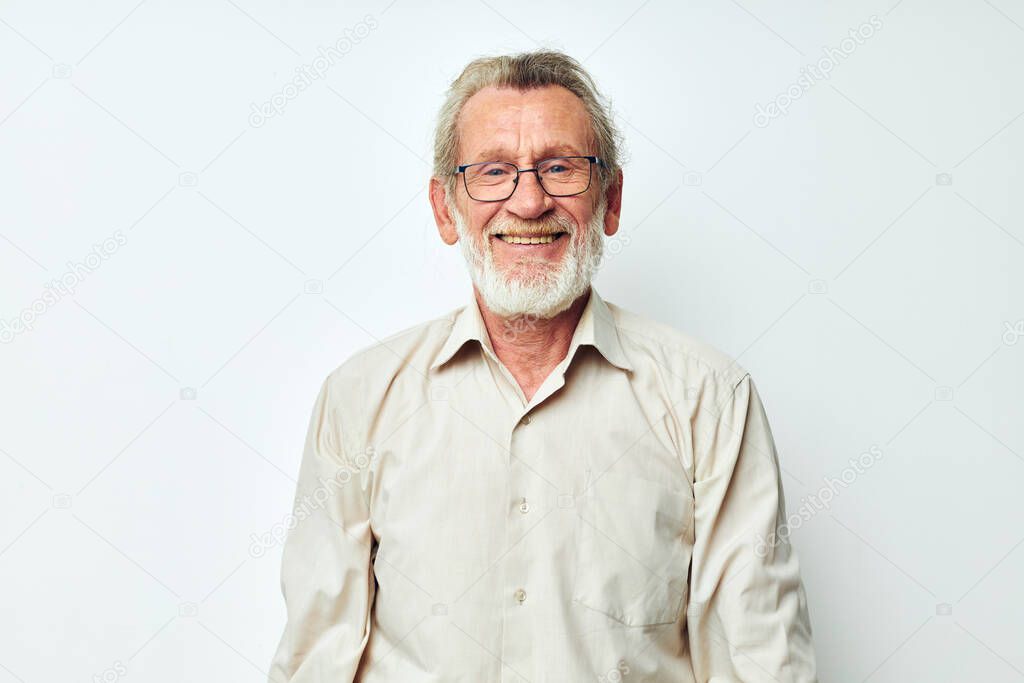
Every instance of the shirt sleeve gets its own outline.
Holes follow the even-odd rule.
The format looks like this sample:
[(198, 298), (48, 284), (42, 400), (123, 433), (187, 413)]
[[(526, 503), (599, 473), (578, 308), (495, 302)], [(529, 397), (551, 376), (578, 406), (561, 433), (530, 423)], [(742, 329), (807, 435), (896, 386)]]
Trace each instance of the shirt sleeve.
[(685, 619), (694, 677), (700, 683), (753, 682), (788, 683), (813, 683), (817, 680), (810, 622), (796, 555), (789, 542), (779, 461), (769, 423), (757, 390), (748, 372), (720, 401), (717, 409), (704, 409), (711, 416), (697, 419), (701, 434), (695, 428), (694, 511), (694, 548), (692, 557), (690, 602)]
[(330, 376), (322, 385), (311, 416), (302, 457), (292, 516), (283, 550), (281, 584), (287, 612), (287, 621), (269, 671), (269, 683), (352, 683), (370, 632), (370, 611), (376, 589), (371, 564), (373, 545), (366, 494), (369, 470), (365, 454), (345, 454)]

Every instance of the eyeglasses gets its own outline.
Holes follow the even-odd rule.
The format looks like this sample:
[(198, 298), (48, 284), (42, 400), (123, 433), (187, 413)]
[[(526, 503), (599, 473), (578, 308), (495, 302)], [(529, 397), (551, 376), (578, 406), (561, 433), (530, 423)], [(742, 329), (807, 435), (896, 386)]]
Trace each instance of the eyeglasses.
[(593, 163), (604, 167), (604, 162), (596, 156), (566, 156), (549, 158), (537, 162), (534, 168), (520, 169), (512, 163), (495, 161), (475, 163), (458, 166), (452, 175), (462, 174), (467, 192), (473, 200), (485, 202), (503, 201), (511, 197), (518, 185), (520, 173), (535, 172), (541, 187), (548, 195), (555, 197), (566, 197), (581, 194), (588, 191), (591, 181)]

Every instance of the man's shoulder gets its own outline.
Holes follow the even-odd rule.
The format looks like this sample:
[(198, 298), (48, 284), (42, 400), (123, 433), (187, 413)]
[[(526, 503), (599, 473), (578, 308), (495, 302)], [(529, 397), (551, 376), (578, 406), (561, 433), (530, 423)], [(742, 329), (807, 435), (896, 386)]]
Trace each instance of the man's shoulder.
[(466, 306), (460, 306), (442, 315), (408, 327), (379, 339), (357, 350), (333, 370), (328, 377), (328, 381), (347, 384), (357, 381), (361, 383), (372, 382), (392, 382), (399, 374), (410, 373), (425, 380), (433, 359), (448, 338), (457, 315)]
[(615, 304), (606, 302), (611, 313), (622, 345), (630, 357), (647, 361), (663, 371), (682, 379), (690, 386), (709, 380), (717, 384), (730, 388), (735, 387), (749, 372), (734, 358), (717, 347), (692, 334), (642, 314), (624, 308)]

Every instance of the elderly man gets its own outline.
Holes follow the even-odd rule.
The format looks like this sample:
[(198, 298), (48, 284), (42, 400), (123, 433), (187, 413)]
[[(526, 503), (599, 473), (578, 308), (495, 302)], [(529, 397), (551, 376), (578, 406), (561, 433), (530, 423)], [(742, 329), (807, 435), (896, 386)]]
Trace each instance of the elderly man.
[(327, 376), (315, 403), (300, 470), (294, 525), (284, 546), (282, 578), (288, 620), (269, 674), (277, 683), (558, 682), (815, 681), (816, 675), (807, 605), (795, 554), (788, 543), (777, 453), (763, 406), (749, 373), (714, 347), (604, 301), (591, 285), (604, 240), (619, 229), (623, 180), (615, 126), (592, 80), (575, 60), (556, 51), (477, 59), (453, 82), (439, 117), (430, 200), (442, 240), (462, 246), (473, 284), (472, 301), (448, 315), (401, 332), (354, 356)]

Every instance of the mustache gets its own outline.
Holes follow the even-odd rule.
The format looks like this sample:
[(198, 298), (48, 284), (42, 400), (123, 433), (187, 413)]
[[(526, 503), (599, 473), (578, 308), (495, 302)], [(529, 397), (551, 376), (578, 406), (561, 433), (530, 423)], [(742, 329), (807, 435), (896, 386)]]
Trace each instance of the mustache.
[(539, 222), (527, 222), (504, 219), (496, 221), (489, 226), (485, 232), (486, 236), (503, 235), (526, 236), (524, 235), (537, 236), (555, 235), (563, 232), (573, 234), (576, 226), (567, 218), (557, 215)]

